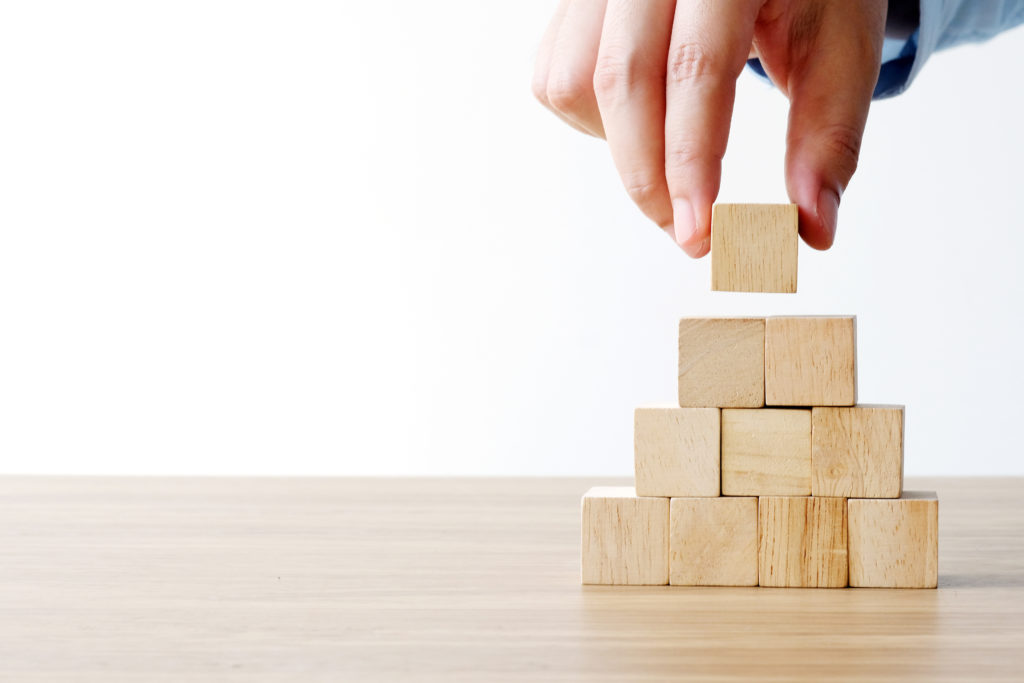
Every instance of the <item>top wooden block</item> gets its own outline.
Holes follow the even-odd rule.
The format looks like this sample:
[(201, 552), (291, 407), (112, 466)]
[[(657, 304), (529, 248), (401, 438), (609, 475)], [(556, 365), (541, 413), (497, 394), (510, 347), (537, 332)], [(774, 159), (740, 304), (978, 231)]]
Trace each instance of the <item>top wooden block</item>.
[(795, 293), (797, 288), (798, 228), (798, 212), (796, 204), (717, 204), (713, 207), (711, 237), (712, 287), (714, 291)]

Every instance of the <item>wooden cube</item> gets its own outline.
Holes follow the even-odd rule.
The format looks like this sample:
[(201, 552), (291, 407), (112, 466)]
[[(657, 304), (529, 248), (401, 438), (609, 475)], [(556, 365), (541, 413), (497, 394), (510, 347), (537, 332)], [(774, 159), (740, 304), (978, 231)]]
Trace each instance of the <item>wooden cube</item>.
[(683, 318), (679, 325), (678, 384), (679, 405), (685, 407), (760, 407), (764, 405), (764, 374), (765, 322), (763, 318)]
[(718, 496), (720, 492), (720, 411), (716, 408), (684, 408), (665, 406), (637, 407), (634, 418), (635, 481), (637, 496)]
[(582, 498), (582, 530), (581, 563), (582, 584), (664, 585), (668, 582), (669, 523), (669, 498), (637, 497), (633, 487), (593, 487)]
[(765, 380), (766, 406), (853, 406), (857, 397), (855, 316), (833, 316), (809, 317), (775, 317), (766, 319), (765, 354)]
[(798, 209), (796, 204), (716, 204), (712, 211), (711, 244), (712, 291), (719, 291), (796, 293), (797, 288), (798, 230)]
[(812, 410), (812, 446), (811, 451), (812, 495), (857, 498), (898, 498), (902, 490), (903, 465), (904, 406), (859, 405), (854, 407), (817, 407)]
[(713, 498), (672, 498), (670, 506), (670, 585), (733, 586), (757, 586), (757, 556), (758, 500), (753, 497)]
[(848, 504), (849, 526), (849, 559), (850, 585), (856, 587), (918, 588), (933, 588), (937, 587), (938, 561), (938, 501), (935, 492), (908, 492), (897, 499), (850, 499)]
[(785, 497), (760, 497), (759, 502), (759, 582), (761, 586), (784, 587), (846, 587), (848, 579), (847, 535), (847, 500), (841, 498)]
[(722, 409), (721, 446), (722, 495), (731, 496), (789, 495), (804, 496), (811, 494), (811, 411), (800, 409)]

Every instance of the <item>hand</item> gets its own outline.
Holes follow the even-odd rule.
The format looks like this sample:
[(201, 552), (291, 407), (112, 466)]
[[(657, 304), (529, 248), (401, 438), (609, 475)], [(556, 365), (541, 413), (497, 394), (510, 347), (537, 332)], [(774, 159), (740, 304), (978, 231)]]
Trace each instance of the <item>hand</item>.
[(539, 48), (533, 84), (535, 97), (572, 127), (605, 139), (629, 195), (647, 216), (664, 229), (694, 258), (709, 251), (711, 210), (720, 186), (721, 162), (726, 150), (737, 79), (749, 57), (758, 57), (767, 74), (790, 102), (785, 171), (789, 198), (799, 205), (800, 234), (811, 247), (827, 250), (834, 241), (840, 197), (855, 171), (871, 97), (879, 72), (888, 0), (562, 0)]

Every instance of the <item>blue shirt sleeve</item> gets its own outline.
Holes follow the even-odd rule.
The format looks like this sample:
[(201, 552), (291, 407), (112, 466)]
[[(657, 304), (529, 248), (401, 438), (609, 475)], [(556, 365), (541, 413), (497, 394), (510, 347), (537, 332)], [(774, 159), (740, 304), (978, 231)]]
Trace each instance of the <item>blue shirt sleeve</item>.
[[(896, 42), (887, 39), (883, 54), (883, 62), (873, 97), (879, 99), (893, 96), (904, 92), (919, 73), (930, 56), (936, 51), (969, 42), (985, 41), (999, 33), (1024, 23), (1024, 0), (920, 0), (920, 26), (907, 40)], [(758, 59), (747, 62), (751, 69), (762, 77), (767, 77)]]

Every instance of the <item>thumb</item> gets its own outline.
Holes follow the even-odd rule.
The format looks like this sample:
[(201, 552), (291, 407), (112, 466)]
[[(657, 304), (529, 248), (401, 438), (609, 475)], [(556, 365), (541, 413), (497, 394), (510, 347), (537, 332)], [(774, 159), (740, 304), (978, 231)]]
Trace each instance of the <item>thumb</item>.
[(851, 3), (843, 1), (827, 3), (828, 10), (820, 12), (817, 35), (810, 39), (812, 48), (804, 51), (802, 61), (791, 71), (788, 88), (791, 101), (787, 141), (786, 170), (787, 189), (791, 200), (799, 206), (800, 234), (808, 245), (816, 249), (829, 249), (835, 238), (840, 200), (857, 167), (862, 138), (873, 91), (879, 74), (881, 46), (884, 35), (885, 2)]

